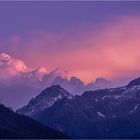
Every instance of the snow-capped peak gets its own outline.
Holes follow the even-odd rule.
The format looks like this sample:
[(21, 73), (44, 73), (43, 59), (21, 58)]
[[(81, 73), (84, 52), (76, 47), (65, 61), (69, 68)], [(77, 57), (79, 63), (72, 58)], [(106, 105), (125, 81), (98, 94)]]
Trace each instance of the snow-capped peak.
[(52, 86), (48, 88), (47, 88), (41, 92), (38, 96), (30, 101), (27, 106), (25, 106), (19, 110), (18, 111), (19, 113), (23, 113), (24, 112), (25, 114), (30, 116), (31, 115), (40, 111), (44, 109), (46, 109), (50, 107), (56, 102), (61, 99), (65, 97), (65, 98), (70, 99), (74, 98), (73, 97), (70, 93), (65, 90), (58, 85), (54, 85)]

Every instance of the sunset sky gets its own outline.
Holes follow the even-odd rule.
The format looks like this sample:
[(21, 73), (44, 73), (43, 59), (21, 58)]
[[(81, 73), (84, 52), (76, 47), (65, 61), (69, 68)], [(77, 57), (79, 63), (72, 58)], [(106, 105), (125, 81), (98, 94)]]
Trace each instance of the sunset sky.
[(62, 68), (69, 71), (70, 75), (76, 75), (86, 83), (96, 79), (96, 77), (104, 77), (110, 80), (120, 80), (132, 79), (140, 75), (140, 1), (134, 2), (105, 2), (97, 2), (93, 1), (85, 2), (73, 2), (75, 1), (67, 2), (28, 2), (0, 2), (0, 53), (4, 52), (22, 60), (29, 66), (32, 68), (40, 67), (44, 66), (49, 71), (56, 68)]

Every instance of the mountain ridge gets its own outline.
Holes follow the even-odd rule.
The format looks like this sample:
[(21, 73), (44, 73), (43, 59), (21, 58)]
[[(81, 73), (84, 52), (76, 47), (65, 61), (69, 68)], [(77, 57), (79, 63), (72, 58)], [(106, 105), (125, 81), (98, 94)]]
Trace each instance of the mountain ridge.
[[(74, 138), (129, 138), (134, 137), (136, 133), (139, 134), (139, 131), (136, 130), (140, 128), (140, 123), (138, 123), (138, 116), (140, 116), (140, 85), (135, 85), (136, 79), (133, 85), (131, 82), (127, 85), (122, 87), (108, 89), (104, 89), (93, 91), (88, 91), (84, 92), (81, 96), (75, 96), (73, 99), (63, 98), (54, 103), (51, 107), (43, 109), (38, 112), (31, 115), (30, 117), (34, 118), (42, 123), (58, 130)], [(136, 138), (140, 138), (140, 135), (139, 137)]]

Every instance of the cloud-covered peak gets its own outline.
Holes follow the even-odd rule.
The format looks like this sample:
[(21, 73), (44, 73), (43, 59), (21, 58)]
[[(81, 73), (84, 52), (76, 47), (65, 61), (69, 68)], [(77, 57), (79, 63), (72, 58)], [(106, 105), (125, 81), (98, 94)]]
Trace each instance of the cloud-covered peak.
[(36, 69), (32, 71), (31, 70), (30, 77), (33, 77), (40, 81), (42, 81), (43, 78), (47, 73), (48, 72), (46, 68), (44, 67), (40, 67)]
[(60, 76), (64, 78), (68, 78), (69, 74), (69, 72), (68, 71), (61, 68), (57, 68), (53, 71), (51, 72), (57, 76)]
[(113, 83), (110, 81), (102, 77), (100, 77), (96, 79), (95, 82), (95, 86), (98, 87), (102, 88), (113, 87)]
[(100, 77), (95, 80), (95, 84), (101, 84), (109, 82), (109, 81), (102, 77)]

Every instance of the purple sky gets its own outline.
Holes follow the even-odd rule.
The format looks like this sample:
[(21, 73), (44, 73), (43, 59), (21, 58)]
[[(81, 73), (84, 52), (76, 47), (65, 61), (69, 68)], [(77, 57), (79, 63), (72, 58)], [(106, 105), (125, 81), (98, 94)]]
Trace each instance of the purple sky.
[(52, 32), (57, 32), (59, 33), (64, 32), (73, 26), (76, 26), (76, 24), (93, 24), (93, 25), (98, 27), (99, 24), (103, 24), (109, 22), (111, 21), (109, 20), (115, 20), (117, 16), (128, 15), (139, 15), (140, 13), (140, 2), (136, 1), (137, 2), (113, 2), (109, 1), (99, 2), (92, 1), (86, 2), (74, 2), (76, 1), (66, 2), (67, 1), (56, 2), (52, 1), (52, 2), (47, 1), (37, 2), (2, 2), (1, 0), (0, 5), (0, 15), (1, 19), (0, 26), (1, 31), (0, 33), (0, 37), (3, 38), (9, 37), (10, 35), (17, 34), (22, 34), (26, 31), (33, 30), (46, 30)]
[[(73, 1), (69, 2), (64, 1), (40, 2), (29, 2), (25, 1), (23, 2), (0, 2), (0, 53), (4, 52), (9, 53), (14, 56), (25, 61), (25, 63), (32, 67), (45, 66), (49, 71), (57, 67), (61, 67), (71, 72), (72, 75), (76, 75), (86, 82), (101, 76), (105, 77), (109, 79), (127, 77), (129, 76), (125, 74), (126, 69), (130, 70), (131, 64), (129, 67), (125, 66), (126, 64), (120, 60), (116, 60), (118, 56), (113, 56), (109, 59), (112, 61), (103, 63), (99, 61), (102, 56), (103, 60), (108, 54), (104, 52), (108, 44), (103, 38), (103, 34), (108, 35), (107, 41), (113, 43), (109, 46), (115, 49), (112, 54), (117, 51), (114, 46), (120, 42), (121, 36), (122, 33), (118, 32), (114, 29), (118, 28), (120, 30), (127, 26), (124, 25), (127, 24), (128, 28), (124, 30), (124, 33), (131, 32), (138, 30), (137, 27), (128, 32), (130, 26), (134, 26), (135, 24), (139, 24), (137, 20), (139, 20), (140, 12), (140, 1), (132, 2), (113, 2), (109, 1), (97, 2), (93, 1), (85, 2), (78, 2)], [(131, 77), (138, 76), (139, 66), (133, 65), (137, 68), (132, 72)], [(111, 42), (115, 39), (110, 38), (110, 30), (117, 33), (113, 37), (118, 38), (117, 42)], [(120, 75), (113, 70), (110, 71), (111, 67), (124, 74), (125, 75), (117, 76)], [(124, 37), (122, 40), (127, 43), (128, 38)], [(104, 53), (97, 51), (98, 50), (103, 50)], [(120, 27), (121, 23), (125, 27)], [(95, 56), (98, 52), (99, 57)], [(115, 62), (117, 65), (110, 64)], [(126, 44), (124, 48), (128, 48)], [(131, 58), (134, 56), (126, 56)], [(130, 20), (133, 23), (129, 23)], [(100, 44), (101, 41), (104, 44)], [(63, 59), (65, 56), (65, 60)], [(96, 58), (96, 62), (94, 62)]]

